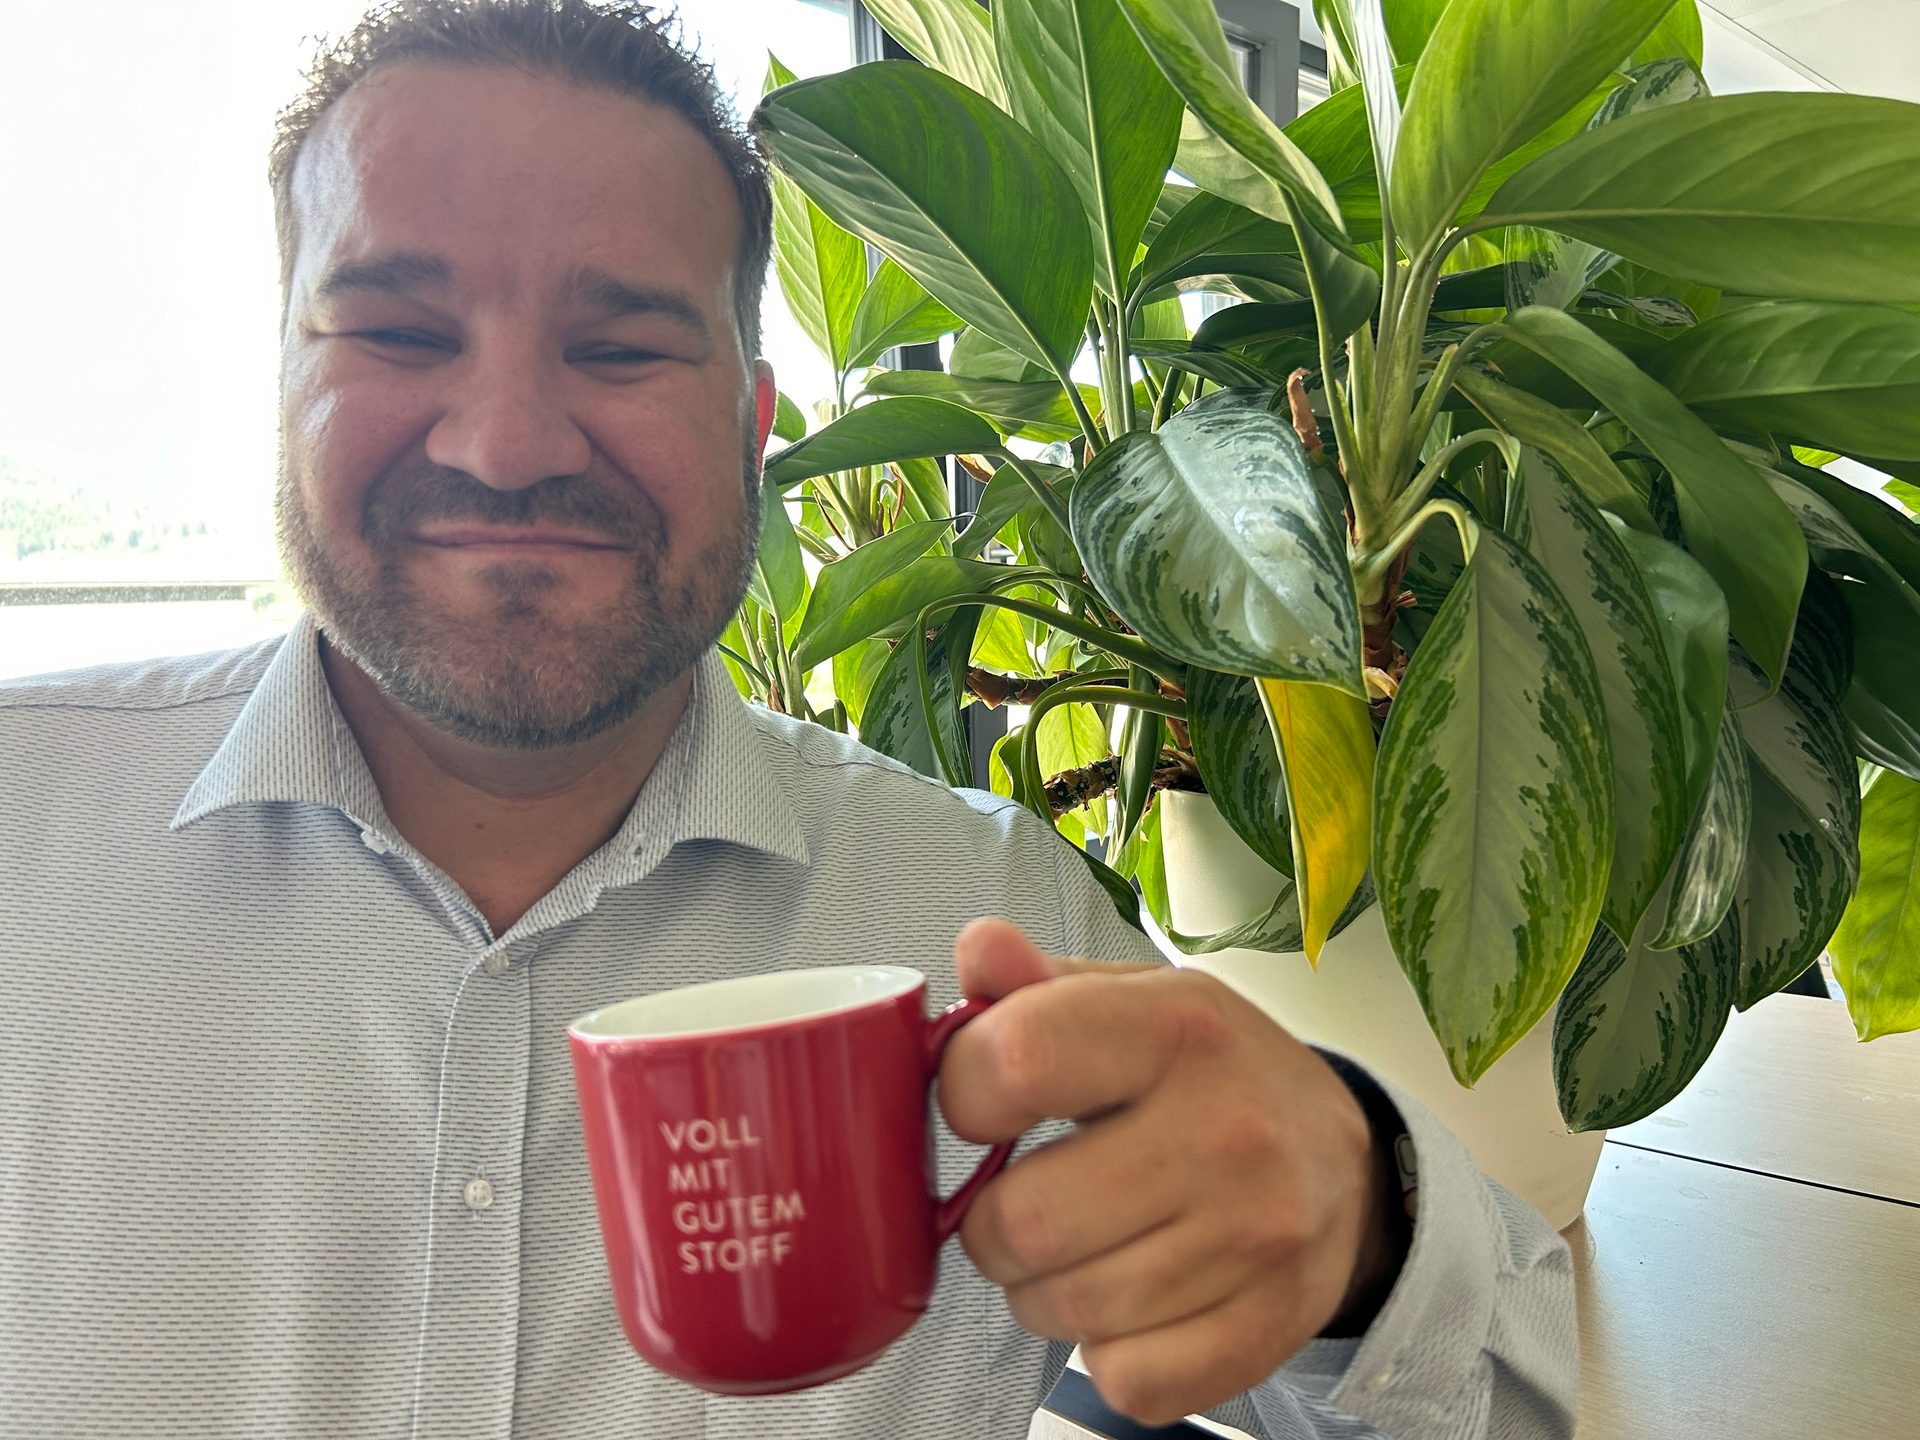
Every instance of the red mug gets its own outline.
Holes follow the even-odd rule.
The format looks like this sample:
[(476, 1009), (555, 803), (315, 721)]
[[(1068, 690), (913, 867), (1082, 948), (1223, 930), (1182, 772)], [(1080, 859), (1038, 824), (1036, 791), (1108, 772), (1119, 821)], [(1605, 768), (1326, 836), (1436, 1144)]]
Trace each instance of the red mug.
[(937, 1251), (957, 1228), (974, 1195), (1005, 1165), (1014, 1145), (996, 1145), (951, 1199), (933, 1193), (929, 1092), (947, 1039), (991, 1002), (967, 999), (930, 1018), (925, 1013), (925, 977), (902, 966), (846, 966), (782, 972), (704, 984), (634, 999), (588, 1014), (568, 1028), (577, 1090), (616, 1310), (633, 1348), (654, 1367), (707, 1390), (732, 1395), (778, 1393), (817, 1385), (851, 1373), (879, 1356), (924, 1313), (933, 1289)]

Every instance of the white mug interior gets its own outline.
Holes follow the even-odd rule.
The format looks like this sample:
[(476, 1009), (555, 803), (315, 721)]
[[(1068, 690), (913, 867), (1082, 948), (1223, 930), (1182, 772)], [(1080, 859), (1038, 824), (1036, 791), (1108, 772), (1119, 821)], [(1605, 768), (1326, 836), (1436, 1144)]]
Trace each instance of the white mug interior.
[(569, 1027), (577, 1034), (595, 1039), (664, 1038), (709, 1034), (812, 1019), (897, 998), (924, 984), (924, 974), (908, 967), (862, 965), (787, 971), (710, 982), (639, 997), (591, 1012)]

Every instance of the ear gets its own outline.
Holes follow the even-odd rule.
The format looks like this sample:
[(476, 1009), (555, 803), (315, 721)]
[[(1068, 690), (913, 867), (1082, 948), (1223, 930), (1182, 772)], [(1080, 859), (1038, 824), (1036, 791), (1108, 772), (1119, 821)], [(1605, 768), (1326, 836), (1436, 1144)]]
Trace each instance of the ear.
[(754, 396), (756, 437), (755, 446), (756, 466), (763, 465), (766, 445), (775, 420), (778, 394), (771, 365), (764, 359), (754, 361)]

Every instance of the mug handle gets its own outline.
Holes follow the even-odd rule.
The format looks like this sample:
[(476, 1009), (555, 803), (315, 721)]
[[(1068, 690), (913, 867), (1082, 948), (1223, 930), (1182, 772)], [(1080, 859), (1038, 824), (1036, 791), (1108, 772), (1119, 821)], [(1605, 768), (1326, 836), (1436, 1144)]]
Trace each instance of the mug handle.
[[(1008, 1141), (994, 1145), (965, 1182), (948, 1198), (936, 1201), (934, 1224), (936, 1248), (944, 1244), (958, 1229), (978, 1192), (1004, 1169), (1018, 1141)], [(948, 1043), (959, 1029), (980, 1015), (994, 1002), (990, 999), (966, 998), (948, 1007), (928, 1022), (926, 1049), (929, 1073), (937, 1073), (941, 1057)]]

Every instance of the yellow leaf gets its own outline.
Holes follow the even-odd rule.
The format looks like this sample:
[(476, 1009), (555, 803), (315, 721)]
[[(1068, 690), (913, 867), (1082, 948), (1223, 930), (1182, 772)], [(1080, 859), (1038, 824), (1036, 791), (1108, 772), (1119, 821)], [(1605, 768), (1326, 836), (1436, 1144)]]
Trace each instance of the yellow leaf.
[(1365, 875), (1371, 851), (1372, 779), (1377, 746), (1365, 700), (1324, 685), (1260, 678), (1257, 685), (1277, 743), (1286, 780), (1295, 870), (1307, 957), (1315, 965), (1334, 924)]

